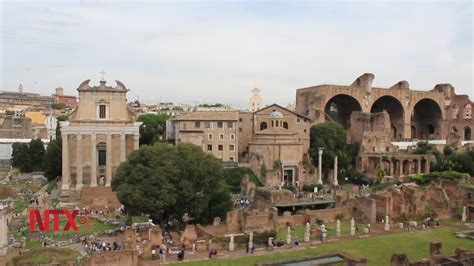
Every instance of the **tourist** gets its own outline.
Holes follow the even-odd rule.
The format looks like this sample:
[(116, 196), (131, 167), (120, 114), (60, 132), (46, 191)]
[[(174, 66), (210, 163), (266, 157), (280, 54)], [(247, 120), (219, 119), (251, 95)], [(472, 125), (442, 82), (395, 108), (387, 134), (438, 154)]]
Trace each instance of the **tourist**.
[(249, 243), (247, 243), (246, 246), (246, 253), (249, 253)]
[(217, 250), (215, 248), (211, 248), (210, 252), (209, 253), (209, 258), (212, 258), (212, 256), (217, 256)]
[(164, 262), (166, 259), (166, 246), (162, 246), (161, 248), (160, 246), (159, 252), (160, 260)]
[(151, 252), (152, 256), (152, 260), (156, 260), (156, 251), (154, 247)]

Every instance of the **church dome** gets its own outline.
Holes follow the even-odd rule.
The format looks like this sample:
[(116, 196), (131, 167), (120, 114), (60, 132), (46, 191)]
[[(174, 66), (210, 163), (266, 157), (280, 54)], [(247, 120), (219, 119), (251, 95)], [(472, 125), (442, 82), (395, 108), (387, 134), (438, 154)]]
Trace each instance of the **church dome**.
[(283, 118), (283, 117), (282, 113), (277, 111), (273, 111), (270, 115), (272, 119), (279, 119)]

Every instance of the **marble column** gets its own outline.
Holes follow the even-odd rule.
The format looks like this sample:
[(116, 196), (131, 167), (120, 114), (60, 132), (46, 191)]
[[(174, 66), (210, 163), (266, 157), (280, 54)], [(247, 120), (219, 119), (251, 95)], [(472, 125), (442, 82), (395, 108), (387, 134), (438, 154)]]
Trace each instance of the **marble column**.
[(6, 211), (0, 211), (0, 255), (4, 249), (4, 248), (8, 246), (8, 233), (7, 216)]
[(108, 133), (110, 134), (107, 134), (106, 155), (106, 179), (105, 186), (110, 187), (111, 183), (112, 175), (112, 134)]
[(68, 190), (70, 185), (70, 164), (69, 149), (68, 136), (66, 133), (62, 133), (62, 182), (61, 189), (64, 190)]
[(322, 169), (322, 159), (323, 149), (321, 148), (319, 148), (318, 153), (318, 169), (319, 173), (318, 184), (323, 184)]
[(96, 139), (96, 134), (92, 132), (91, 137), (91, 181), (90, 187), (97, 187), (97, 157), (96, 159), (97, 154)]
[(82, 136), (80, 133), (76, 135), (77, 148), (76, 149), (76, 190), (80, 190), (83, 186), (83, 173), (82, 154)]
[(126, 159), (126, 136), (125, 134), (121, 134), (120, 137), (120, 162), (124, 162)]
[(339, 157), (335, 156), (334, 163), (334, 172), (333, 181), (333, 185), (338, 186), (338, 158)]
[(139, 134), (134, 134), (133, 137), (134, 135), (133, 141), (134, 139), (134, 150), (137, 150), (139, 147)]

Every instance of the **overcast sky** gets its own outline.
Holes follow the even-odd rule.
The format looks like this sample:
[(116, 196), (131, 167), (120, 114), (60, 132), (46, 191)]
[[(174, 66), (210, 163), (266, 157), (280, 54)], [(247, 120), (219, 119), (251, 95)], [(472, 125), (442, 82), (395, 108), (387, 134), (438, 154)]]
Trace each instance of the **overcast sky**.
[(50, 95), (58, 85), (64, 88), (66, 93), (75, 95), (77, 86), (85, 79), (92, 79), (92, 84), (97, 84), (104, 69), (106, 80), (115, 86), (114, 80), (121, 80), (130, 90), (128, 99), (153, 102), (166, 101), (209, 103), (219, 102), (246, 108), (250, 90), (256, 85), (261, 89), (265, 104), (278, 103), (284, 105), (295, 100), (295, 89), (326, 83), (348, 85), (360, 75), (368, 71), (375, 74), (374, 86), (389, 87), (401, 80), (408, 80), (412, 89), (430, 90), (438, 83), (451, 83), (459, 94), (469, 94), (474, 101), (473, 70), (473, 5), (471, 1), (419, 2), (346, 2), (323, 1), (296, 2), (252, 1), (229, 2), (179, 1), (162, 2), (143, 1), (139, 3), (130, 1), (1, 1), (1, 90), (16, 90), (21, 82), (26, 90)]

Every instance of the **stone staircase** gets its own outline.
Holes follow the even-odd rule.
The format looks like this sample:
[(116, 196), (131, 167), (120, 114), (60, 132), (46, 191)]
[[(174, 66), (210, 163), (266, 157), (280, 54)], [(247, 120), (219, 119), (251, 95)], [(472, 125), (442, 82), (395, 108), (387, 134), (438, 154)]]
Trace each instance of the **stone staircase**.
[(80, 208), (89, 206), (94, 209), (105, 209), (106, 205), (109, 209), (111, 208), (116, 209), (120, 207), (121, 205), (115, 193), (110, 187), (83, 187), (81, 195), (79, 205)]

